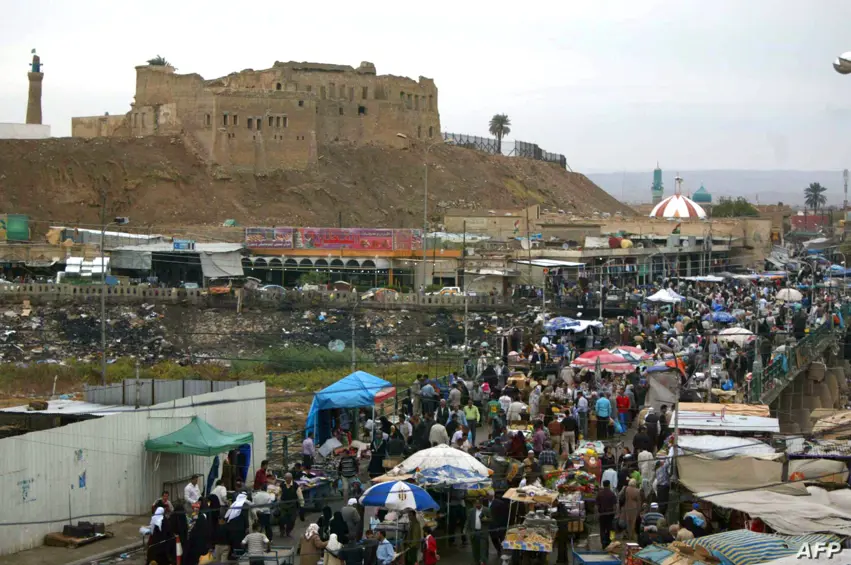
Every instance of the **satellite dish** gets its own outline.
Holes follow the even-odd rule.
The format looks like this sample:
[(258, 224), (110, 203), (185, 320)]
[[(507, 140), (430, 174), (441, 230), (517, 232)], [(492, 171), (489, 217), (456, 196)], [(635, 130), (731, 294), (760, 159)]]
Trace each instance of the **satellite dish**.
[(342, 340), (336, 339), (338, 340), (333, 340), (328, 343), (328, 347), (329, 351), (336, 352), (342, 352), (345, 348), (345, 344)]

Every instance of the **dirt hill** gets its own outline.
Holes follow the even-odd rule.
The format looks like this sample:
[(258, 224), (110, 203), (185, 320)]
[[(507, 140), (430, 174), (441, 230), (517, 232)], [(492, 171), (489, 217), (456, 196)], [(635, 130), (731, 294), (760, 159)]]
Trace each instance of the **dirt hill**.
[[(98, 223), (102, 186), (109, 194), (109, 215), (130, 215), (134, 226), (216, 225), (231, 217), (241, 225), (336, 225), (341, 211), (343, 226), (414, 227), (422, 223), (424, 153), (420, 150), (402, 150), (379, 146), (337, 143), (321, 146), (319, 164), (303, 171), (281, 171), (270, 175), (228, 174), (209, 168), (190, 152), (179, 138), (151, 137), (131, 139), (93, 139), (60, 138), (41, 141), (0, 140), (0, 212), (29, 214), (35, 220), (68, 223)], [(486, 155), (474, 150), (440, 145), (429, 153), (429, 196), (431, 219), (440, 221), (444, 208), (503, 209), (536, 203), (580, 215), (602, 212), (632, 214), (631, 210), (580, 174), (566, 172), (555, 165), (525, 159)]]

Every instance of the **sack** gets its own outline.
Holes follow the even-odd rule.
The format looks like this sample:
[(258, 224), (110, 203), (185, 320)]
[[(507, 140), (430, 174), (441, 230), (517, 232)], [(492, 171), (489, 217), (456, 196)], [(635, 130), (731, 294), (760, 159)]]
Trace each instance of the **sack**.
[(614, 424), (615, 433), (619, 434), (623, 434), (627, 431), (624, 428), (624, 427), (620, 421), (615, 419)]
[(616, 526), (617, 531), (625, 531), (626, 529), (626, 522), (625, 518), (621, 517), (619, 517), (616, 522), (615, 526)]

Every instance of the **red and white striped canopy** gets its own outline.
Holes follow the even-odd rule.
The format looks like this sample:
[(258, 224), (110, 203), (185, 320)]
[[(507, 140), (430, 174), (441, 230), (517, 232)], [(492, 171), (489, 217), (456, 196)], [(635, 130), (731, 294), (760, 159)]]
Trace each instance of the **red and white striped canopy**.
[(675, 194), (658, 203), (650, 213), (650, 217), (663, 218), (705, 218), (707, 215), (704, 209), (699, 205), (690, 199), (680, 194)]

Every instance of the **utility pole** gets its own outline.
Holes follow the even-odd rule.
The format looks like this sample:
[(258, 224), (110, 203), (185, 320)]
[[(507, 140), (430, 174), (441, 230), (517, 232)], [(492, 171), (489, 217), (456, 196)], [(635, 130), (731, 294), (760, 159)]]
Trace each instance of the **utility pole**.
[(424, 199), (423, 222), (423, 255), (422, 259), (423, 277), (423, 285), (424, 291), (427, 286), (426, 284), (427, 254), (427, 244), (426, 246), (428, 231), (428, 220), (427, 216), (428, 212), (428, 151), (427, 149), (424, 165)]
[(467, 356), (468, 344), (468, 292), (466, 286), (466, 219), (463, 222), (462, 247), (462, 271), (461, 288), (464, 295), (464, 355)]
[(351, 370), (353, 373), (356, 369), (356, 357), (355, 334), (355, 314), (358, 303), (356, 301), (352, 309), (351, 318)]
[(106, 207), (107, 201), (106, 188), (102, 186), (101, 203), (101, 217), (100, 258), (101, 274), (100, 297), (101, 337), (101, 384), (105, 386), (107, 381), (106, 374), (107, 370), (106, 347), (106, 302), (105, 298), (106, 292), (106, 282), (105, 253), (104, 248), (105, 242), (106, 220)]
[(529, 284), (532, 285), (532, 265), (531, 242), (528, 209), (528, 201), (526, 201), (525, 206), (526, 233), (526, 239), (528, 247), (528, 260), (529, 264), (528, 268)]

